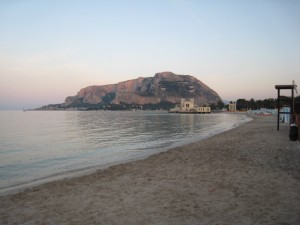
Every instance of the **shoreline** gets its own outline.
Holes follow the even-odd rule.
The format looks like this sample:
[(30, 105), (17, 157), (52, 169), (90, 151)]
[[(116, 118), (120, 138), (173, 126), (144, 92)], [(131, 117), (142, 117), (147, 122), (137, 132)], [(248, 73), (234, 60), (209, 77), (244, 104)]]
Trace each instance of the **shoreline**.
[(55, 224), (196, 224), (300, 224), (300, 142), (290, 142), (288, 135), (288, 126), (283, 124), (278, 132), (276, 128), (276, 117), (256, 117), (250, 122), (203, 140), (153, 155), (141, 160), (115, 165), (88, 175), (46, 183), (15, 194), (0, 197), (1, 205), (6, 207), (0, 207), (0, 223), (5, 224), (18, 224), (22, 223), (36, 224), (40, 223)]
[[(120, 164), (124, 164), (146, 159), (151, 156), (163, 152), (170, 151), (175, 148), (179, 147), (183, 147), (187, 145), (201, 141), (223, 133), (236, 128), (237, 127), (242, 126), (250, 121), (254, 118), (252, 114), (248, 114), (244, 112), (237, 113), (243, 115), (249, 118), (249, 120), (240, 121), (225, 129), (220, 129), (216, 131), (211, 132), (208, 134), (199, 136), (191, 137), (179, 143), (173, 143), (168, 146), (158, 148), (154, 148), (145, 153), (134, 157), (104, 164), (82, 168), (80, 168), (73, 170), (54, 174), (41, 178), (39, 178), (18, 184), (10, 186), (0, 188), (0, 196), (3, 196), (12, 194), (16, 194), (25, 190), (31, 188), (51, 182), (58, 181), (65, 179), (75, 178), (91, 174), (97, 172), (97, 171), (106, 169), (112, 166), (115, 166)], [(238, 114), (235, 112), (228, 112), (224, 114)]]

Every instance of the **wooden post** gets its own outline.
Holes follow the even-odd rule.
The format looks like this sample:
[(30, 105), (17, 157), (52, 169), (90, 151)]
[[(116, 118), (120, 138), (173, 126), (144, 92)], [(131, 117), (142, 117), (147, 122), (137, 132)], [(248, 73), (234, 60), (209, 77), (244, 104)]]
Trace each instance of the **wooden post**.
[(277, 105), (277, 109), (278, 113), (277, 114), (277, 131), (279, 131), (279, 125), (280, 111), (280, 89), (278, 89)]
[(300, 143), (300, 114), (296, 114), (296, 119), (298, 130), (298, 140)]
[(291, 102), (292, 100), (291, 105), (291, 115), (294, 116), (294, 88), (291, 90), (292, 94), (291, 92), (292, 96)]

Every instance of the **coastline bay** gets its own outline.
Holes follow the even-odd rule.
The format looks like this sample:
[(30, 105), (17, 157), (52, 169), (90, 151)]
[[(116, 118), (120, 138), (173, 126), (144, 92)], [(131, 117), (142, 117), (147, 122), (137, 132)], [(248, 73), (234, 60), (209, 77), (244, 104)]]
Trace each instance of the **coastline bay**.
[(162, 224), (246, 224), (284, 224), (297, 225), (300, 221), (299, 213), (300, 205), (299, 193), (300, 193), (299, 143), (289, 141), (288, 134), (288, 126), (282, 125), (279, 131), (276, 130), (276, 119), (273, 115), (268, 117), (257, 117), (253, 120), (243, 125), (231, 130), (200, 141), (179, 147), (151, 156), (146, 159), (118, 165), (88, 175), (48, 183), (29, 189), (17, 194), (0, 197), (0, 201), (4, 207), (0, 207), (0, 221), (4, 224), (38, 224), (42, 223), (53, 224)]
[(250, 120), (245, 115), (223, 114), (198, 115), (192, 114), (170, 114), (158, 111), (138, 111), (134, 112), (122, 111), (31, 111), (24, 112), (18, 111), (6, 112), (2, 110), (0, 136), (1, 144), (0, 152), (1, 156), (0, 161), (1, 168), (0, 177), (0, 186), (1, 192), (42, 183), (46, 181), (54, 180), (73, 175), (77, 175), (100, 168), (105, 168), (112, 165), (144, 158), (148, 156), (168, 149), (197, 141), (232, 128)]

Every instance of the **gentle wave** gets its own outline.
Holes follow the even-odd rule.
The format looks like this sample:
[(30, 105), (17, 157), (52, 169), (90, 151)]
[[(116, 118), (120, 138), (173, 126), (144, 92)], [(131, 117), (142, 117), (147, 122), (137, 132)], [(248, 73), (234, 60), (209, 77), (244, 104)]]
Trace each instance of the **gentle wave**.
[(71, 112), (65, 111), (33, 111), (21, 112), (17, 111), (11, 112), (1, 111), (0, 116), (0, 191), (6, 189), (30, 183), (74, 171), (78, 171), (90, 168), (95, 168), (141, 158), (174, 147), (197, 141), (233, 128), (250, 120), (246, 115), (228, 114), (169, 114), (165, 112), (154, 112), (140, 111), (136, 112), (86, 111), (75, 111)]

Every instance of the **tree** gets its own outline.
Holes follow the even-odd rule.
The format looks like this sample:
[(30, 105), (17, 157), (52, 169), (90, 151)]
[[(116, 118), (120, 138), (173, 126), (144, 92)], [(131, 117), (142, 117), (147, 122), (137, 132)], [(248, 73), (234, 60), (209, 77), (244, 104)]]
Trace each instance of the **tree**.
[(256, 108), (256, 104), (255, 101), (252, 97), (248, 103), (247, 110), (249, 108), (253, 110), (258, 108)]
[(247, 110), (249, 103), (247, 100), (243, 99), (238, 99), (236, 103), (237, 110)]
[(276, 106), (276, 100), (272, 98), (267, 99), (263, 100), (263, 105), (262, 103), (263, 106), (261, 107), (265, 108), (269, 108), (269, 109), (277, 107)]
[(214, 103), (212, 103), (208, 106), (210, 106), (211, 110), (216, 110), (217, 108), (216, 104)]
[(260, 109), (261, 108), (265, 108), (262, 100), (257, 100), (255, 103), (255, 108)]
[(219, 100), (217, 104), (217, 108), (219, 109), (223, 109), (225, 106), (224, 102)]

